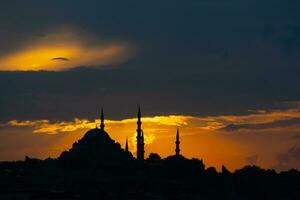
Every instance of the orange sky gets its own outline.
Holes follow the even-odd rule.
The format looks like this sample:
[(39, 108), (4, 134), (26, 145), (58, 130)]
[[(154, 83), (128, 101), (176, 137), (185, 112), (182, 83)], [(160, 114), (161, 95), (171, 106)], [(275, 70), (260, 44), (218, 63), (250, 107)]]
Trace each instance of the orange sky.
[[(172, 9), (160, 9), (155, 5), (152, 10), (156, 10), (158, 17), (153, 17), (153, 12), (144, 12), (148, 7), (143, 4), (137, 9), (130, 6), (116, 5), (86, 4), (87, 8), (60, 2), (58, 12), (49, 12), (49, 5), (44, 0), (41, 5), (31, 4), (27, 1), (18, 1), (26, 4), (21, 5), (14, 3), (1, 13), (5, 22), (0, 33), (0, 74), (1, 78), (0, 118), (5, 120), (0, 122), (0, 161), (24, 159), (26, 155), (39, 158), (56, 157), (63, 151), (68, 149), (90, 129), (98, 125), (100, 120), (86, 119), (81, 116), (94, 116), (88, 112), (99, 104), (113, 107), (114, 118), (118, 110), (126, 110), (137, 102), (150, 105), (152, 114), (162, 113), (161, 116), (150, 116), (143, 112), (143, 127), (146, 145), (146, 157), (151, 152), (155, 152), (164, 157), (175, 153), (175, 137), (177, 126), (180, 130), (181, 153), (188, 158), (196, 157), (204, 160), (206, 166), (216, 166), (219, 170), (222, 164), (232, 170), (248, 164), (256, 164), (266, 168), (286, 169), (293, 167), (300, 169), (300, 109), (298, 85), (299, 81), (299, 27), (294, 21), (299, 12), (288, 9), (283, 10), (290, 2), (285, 5), (277, 2), (269, 9), (271, 3), (252, 6), (253, 3), (236, 2), (235, 7), (206, 2), (202, 5), (183, 6), (173, 2)], [(117, 120), (108, 118), (106, 122), (106, 130), (112, 138), (124, 146), (126, 136), (130, 139), (129, 148), (135, 154), (135, 142), (136, 122), (135, 118)], [(242, 115), (201, 116), (208, 113), (249, 113)], [(252, 108), (274, 108), (278, 102), (283, 110), (246, 110)], [(232, 13), (232, 9), (237, 9), (240, 19), (247, 19), (248, 23), (240, 23)], [(195, 114), (195, 116), (171, 115), (165, 113), (176, 113)], [(12, 16), (15, 11), (26, 7), (31, 8)], [(70, 119), (66, 121), (50, 121), (47, 117), (51, 119)], [(161, 2), (162, 8), (170, 6)], [(134, 25), (141, 21), (138, 28)], [(79, 67), (85, 70), (73, 70)], [(120, 70), (102, 70), (119, 68)], [(220, 21), (218, 15), (224, 17)], [(263, 6), (261, 10), (256, 6)]]
[[(246, 122), (253, 125), (268, 123), (275, 123), (280, 120), (294, 119), (300, 116), (300, 113), (296, 110), (287, 110), (285, 111), (263, 112), (241, 116), (220, 116), (198, 117), (173, 115), (167, 116), (160, 116), (146, 117), (142, 118), (145, 137), (145, 144), (146, 157), (151, 152), (157, 153), (164, 157), (175, 153), (175, 136), (177, 127), (179, 127), (181, 144), (181, 153), (185, 156), (189, 158), (195, 157), (204, 160), (206, 166), (214, 166), (219, 169), (223, 164), (227, 167), (232, 170), (243, 166), (249, 164), (248, 157), (254, 158), (254, 164), (267, 168), (278, 165), (278, 154), (286, 151), (291, 147), (299, 145), (299, 139), (295, 139), (300, 129), (300, 126), (296, 124), (282, 127), (270, 127), (258, 129), (241, 129), (229, 132), (220, 129), (230, 124), (245, 124)], [(77, 118), (73, 121), (48, 122), (48, 120), (26, 121), (10, 120), (2, 129), (0, 139), (12, 145), (6, 147), (2, 147), (0, 155), (0, 160), (13, 159), (23, 159), (25, 155), (41, 158), (52, 157), (57, 157), (62, 151), (70, 148), (73, 142), (81, 138), (88, 129), (93, 128), (98, 124), (100, 120), (92, 121)], [(129, 148), (135, 155), (135, 148), (136, 144), (135, 139), (136, 121), (135, 117), (130, 119), (116, 120), (106, 120), (106, 130), (112, 138), (124, 146), (126, 137), (129, 137)], [(291, 163), (293, 167), (299, 168), (300, 164), (296, 159), (295, 163)], [(17, 133), (9, 135), (9, 131)], [(7, 132), (4, 134), (5, 128)]]

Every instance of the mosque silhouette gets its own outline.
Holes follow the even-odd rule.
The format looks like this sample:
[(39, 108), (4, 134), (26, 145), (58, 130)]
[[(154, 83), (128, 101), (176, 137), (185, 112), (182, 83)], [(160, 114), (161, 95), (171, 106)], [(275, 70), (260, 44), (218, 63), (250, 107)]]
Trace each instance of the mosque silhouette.
[(173, 200), (196, 200), (200, 199), (217, 200), (221, 199), (234, 200), (268, 199), (272, 200), (291, 199), (300, 199), (299, 191), (300, 187), (300, 172), (294, 169), (278, 173), (272, 169), (263, 169), (257, 166), (246, 166), (231, 173), (224, 165), (219, 173), (214, 167), (206, 168), (203, 161), (195, 158), (191, 159), (186, 158), (180, 154), (179, 130), (177, 129), (175, 145), (175, 154), (164, 158), (155, 153), (150, 153), (148, 157), (144, 157), (145, 152), (144, 135), (142, 128), (142, 122), (141, 111), (139, 106), (137, 116), (136, 143), (137, 154), (135, 158), (129, 150), (127, 138), (123, 149), (119, 143), (113, 140), (105, 130), (104, 116), (103, 109), (101, 109), (100, 126), (90, 130), (67, 151), (62, 152), (58, 158), (54, 159), (50, 158), (42, 160), (26, 157), (25, 161), (0, 162), (0, 200), (13, 199), (27, 199), (68, 200), (105, 199), (156, 200), (162, 199)]
[[(62, 152), (58, 159), (64, 165), (70, 165), (78, 167), (92, 167), (90, 166), (105, 168), (118, 167), (126, 165), (130, 165), (130, 162), (135, 162), (140, 165), (144, 163), (145, 159), (145, 152), (144, 133), (142, 129), (142, 123), (141, 110), (139, 105), (137, 116), (136, 143), (136, 159), (132, 154), (129, 149), (128, 144), (128, 140), (126, 136), (125, 148), (123, 149), (120, 144), (114, 141), (105, 130), (105, 121), (104, 116), (103, 109), (101, 109), (100, 123), (100, 127), (96, 126), (95, 128), (90, 130), (78, 141), (73, 144), (71, 149), (67, 151)], [(176, 144), (174, 157), (179, 158), (183, 158), (180, 154), (180, 145), (179, 130), (177, 127), (175, 146)], [(156, 155), (150, 154), (151, 158)]]

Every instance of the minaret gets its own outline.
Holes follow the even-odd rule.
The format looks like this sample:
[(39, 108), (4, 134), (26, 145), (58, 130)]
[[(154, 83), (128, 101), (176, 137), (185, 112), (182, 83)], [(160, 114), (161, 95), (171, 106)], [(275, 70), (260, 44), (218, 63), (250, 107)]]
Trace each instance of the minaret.
[(126, 152), (128, 153), (129, 151), (128, 144), (128, 140), (126, 136), (126, 138), (125, 151)]
[(142, 158), (144, 161), (144, 151), (145, 153), (144, 148), (144, 133), (142, 129), (142, 137), (141, 146)]
[(137, 141), (137, 160), (139, 161), (143, 161), (144, 159), (144, 148), (143, 139), (143, 135), (141, 127), (142, 123), (141, 120), (141, 116), (140, 105), (138, 108), (138, 112), (137, 129), (137, 137), (136, 135)]
[(104, 117), (103, 108), (101, 108), (101, 116), (100, 121), (101, 121), (100, 125), (100, 129), (103, 130), (104, 130), (105, 125), (104, 124)]
[(179, 129), (177, 128), (176, 140), (175, 145), (176, 143), (176, 150), (175, 148), (176, 156), (179, 157), (180, 155), (180, 146), (179, 133)]

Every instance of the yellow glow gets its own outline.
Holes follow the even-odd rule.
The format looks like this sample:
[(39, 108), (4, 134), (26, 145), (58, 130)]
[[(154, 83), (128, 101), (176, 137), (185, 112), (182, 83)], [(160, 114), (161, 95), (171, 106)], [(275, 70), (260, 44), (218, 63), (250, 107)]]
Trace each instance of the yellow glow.
[[(6, 66), (9, 68), (3, 68), (3, 70), (8, 70), (12, 68), (15, 70), (39, 70), (46, 69), (57, 70), (57, 68), (63, 69), (64, 67), (68, 65), (68, 63), (59, 63), (51, 59), (58, 57), (72, 58), (80, 52), (80, 49), (77, 47), (61, 49), (46, 47), (41, 47), (34, 49), (24, 51), (26, 52), (21, 52), (7, 56), (2, 60), (1, 58), (0, 64), (1, 62), (1, 66)], [(64, 61), (67, 62), (69, 61)]]
[[(264, 123), (284, 119), (300, 117), (300, 112), (293, 110), (286, 110), (246, 115), (242, 116), (218, 116), (198, 117), (173, 115), (167, 116), (155, 116), (142, 118), (142, 126), (145, 137), (145, 144), (146, 158), (150, 152), (157, 152), (163, 157), (174, 154), (176, 130), (178, 126), (180, 127), (181, 151), (183, 155), (189, 158), (196, 157), (204, 160), (207, 166), (215, 166), (219, 169), (224, 164), (230, 169), (236, 169), (245, 165), (245, 158), (250, 155), (259, 154), (259, 165), (266, 167), (272, 166), (276, 160), (274, 156), (276, 152), (284, 151), (290, 143), (282, 143), (283, 139), (287, 140), (291, 140), (293, 133), (299, 133), (300, 126), (277, 128), (266, 130), (239, 130), (233, 133), (226, 133), (219, 130), (221, 128), (229, 124), (241, 124), (246, 122), (250, 124)], [(97, 124), (99, 128), (99, 120), (92, 121), (77, 118), (72, 121), (49, 122), (48, 120), (26, 121), (13, 120), (8, 122), (9, 126), (22, 128), (23, 126), (32, 127), (33, 132), (39, 135), (52, 134), (53, 137), (57, 136), (55, 143), (49, 146), (45, 146), (43, 152), (40, 148), (31, 150), (32, 154), (42, 158), (50, 156), (55, 157), (65, 150), (71, 148), (72, 144), (83, 136), (87, 130), (94, 128)], [(128, 137), (130, 150), (135, 156), (136, 150), (136, 118), (119, 120), (105, 120), (105, 128), (112, 138), (117, 141), (124, 147), (126, 137)], [(24, 154), (28, 154), (29, 149), (25, 149)], [(34, 133), (32, 137), (39, 137)], [(300, 141), (292, 140), (296, 144)]]
[(46, 36), (31, 41), (27, 41), (16, 50), (5, 55), (0, 56), (0, 70), (5, 70), (9, 71), (14, 70), (25, 70), (23, 71), (32, 70), (34, 71), (39, 70), (49, 70), (58, 71), (80, 66), (97, 66), (117, 63), (127, 58), (131, 51), (131, 49), (128, 44), (119, 42), (111, 42), (109, 43), (100, 41), (89, 35), (85, 34), (76, 33), (76, 31), (64, 30), (57, 31), (59, 32), (50, 33)]

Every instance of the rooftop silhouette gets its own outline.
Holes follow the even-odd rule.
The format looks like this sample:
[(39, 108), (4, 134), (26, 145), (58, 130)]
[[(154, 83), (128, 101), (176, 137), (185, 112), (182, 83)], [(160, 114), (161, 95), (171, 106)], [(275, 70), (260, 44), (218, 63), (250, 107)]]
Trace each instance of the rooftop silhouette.
[(136, 145), (137, 149), (136, 158), (129, 150), (127, 137), (123, 149), (119, 143), (113, 140), (105, 130), (105, 121), (103, 109), (101, 109), (100, 126), (90, 130), (79, 140), (73, 144), (71, 149), (65, 151), (56, 159), (49, 158), (44, 161), (26, 156), (25, 161), (7, 162), (0, 163), (0, 199), (17, 199), (24, 194), (29, 199), (225, 199), (299, 199), (300, 173), (296, 170), (278, 173), (271, 169), (266, 170), (256, 166), (247, 166), (232, 173), (223, 165), (219, 173), (214, 167), (206, 168), (203, 160), (185, 158), (181, 152), (179, 127), (174, 134), (174, 144), (175, 150), (174, 154), (162, 159), (157, 153), (152, 153), (145, 159), (145, 154), (144, 132), (142, 128), (142, 117), (141, 110), (139, 106), (137, 114)]

